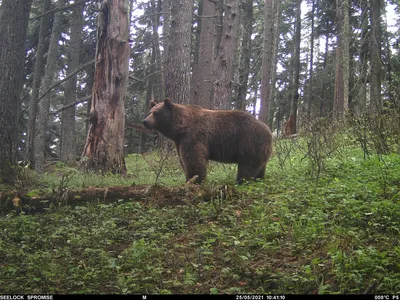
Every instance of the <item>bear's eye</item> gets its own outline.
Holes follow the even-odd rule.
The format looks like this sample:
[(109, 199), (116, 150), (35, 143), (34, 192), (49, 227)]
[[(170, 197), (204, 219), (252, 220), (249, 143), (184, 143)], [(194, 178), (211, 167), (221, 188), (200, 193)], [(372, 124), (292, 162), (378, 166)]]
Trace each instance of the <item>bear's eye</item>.
[(153, 114), (155, 116), (157, 116), (161, 114), (161, 112), (159, 111), (154, 111)]

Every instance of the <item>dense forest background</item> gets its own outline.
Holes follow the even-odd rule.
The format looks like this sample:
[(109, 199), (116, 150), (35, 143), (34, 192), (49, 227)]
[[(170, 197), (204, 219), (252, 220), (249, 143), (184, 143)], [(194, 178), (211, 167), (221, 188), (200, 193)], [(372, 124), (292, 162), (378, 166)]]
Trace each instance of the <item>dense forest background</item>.
[[(168, 97), (177, 103), (194, 104), (213, 109), (238, 109), (247, 110), (268, 124), (276, 135), (291, 135), (311, 128), (313, 122), (323, 117), (333, 121), (344, 118), (348, 121), (369, 118), (378, 131), (383, 131), (379, 115), (398, 112), (400, 87), (399, 16), (399, 3), (395, 1), (367, 0), (351, 1), (347, 0), (247, 1), (232, 0), (142, 1), (112, 1), (108, 5), (119, 7), (126, 16), (130, 33), (125, 42), (131, 46), (128, 55), (129, 74), (121, 100), (124, 105), (119, 125), (124, 153), (143, 153), (153, 144), (154, 136), (139, 125), (147, 112), (149, 100)], [(92, 99), (97, 86), (104, 84), (95, 72), (96, 44), (102, 28), (101, 20), (107, 5), (96, 1), (39, 0), (31, 1), (15, 1), (3, 0), (1, 8), (1, 33), (9, 38), (0, 42), (9, 46), (0, 48), (3, 73), (1, 80), (2, 124), (2, 144), (7, 145), (2, 154), (2, 166), (18, 161), (28, 164), (41, 174), (44, 170), (45, 161), (58, 160), (73, 164), (82, 155), (91, 156), (86, 141), (90, 127)], [(123, 161), (105, 169), (124, 172)], [(106, 107), (100, 115), (108, 114)]]
[[(400, 291), (400, 56), (400, 2), (373, 0), (302, 0), (288, 1), (266, 0), (100, 0), (0, 0), (0, 294), (251, 294), (311, 294), (355, 294), (398, 295)], [(177, 103), (194, 104), (207, 108), (245, 110), (269, 125), (273, 132), (273, 154), (263, 180), (236, 185), (237, 165), (209, 162), (206, 181), (199, 185), (186, 183), (178, 157), (163, 138), (141, 125), (151, 100), (166, 97)]]

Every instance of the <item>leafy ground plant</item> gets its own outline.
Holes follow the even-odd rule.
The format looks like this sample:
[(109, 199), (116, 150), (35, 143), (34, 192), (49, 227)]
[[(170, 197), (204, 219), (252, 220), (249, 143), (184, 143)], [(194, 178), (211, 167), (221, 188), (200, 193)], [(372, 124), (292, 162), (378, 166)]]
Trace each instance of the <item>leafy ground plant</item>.
[[(371, 154), (369, 160), (364, 160), (363, 152), (356, 148), (348, 148), (345, 156), (334, 155), (326, 160), (317, 186), (306, 161), (301, 160), (305, 150), (297, 147), (292, 149), (292, 156), (283, 164), (274, 157), (268, 166), (265, 180), (234, 187), (238, 192), (230, 197), (215, 196), (208, 202), (188, 200), (185, 205), (158, 205), (150, 201), (121, 201), (109, 204), (89, 203), (74, 207), (64, 206), (53, 208), (43, 213), (27, 214), (12, 212), (0, 216), (0, 293), (116, 293), (120, 294), (135, 293), (208, 293), (219, 294), (242, 293), (331, 293), (400, 293), (400, 245), (398, 237), (400, 232), (400, 155), (394, 154), (375, 156)], [(108, 186), (118, 181), (114, 175), (101, 176), (84, 174), (77, 172), (69, 181), (61, 176), (50, 179), (46, 176), (40, 179), (42, 188), (50, 188), (63, 182), (63, 188), (86, 185)], [(130, 176), (119, 180), (119, 184), (145, 183), (152, 184), (156, 176), (141, 157), (133, 155), (126, 158)], [(234, 185), (235, 166), (211, 164), (205, 186)], [(169, 168), (160, 175), (160, 183), (177, 185), (185, 182), (177, 159), (169, 161), (164, 167)]]

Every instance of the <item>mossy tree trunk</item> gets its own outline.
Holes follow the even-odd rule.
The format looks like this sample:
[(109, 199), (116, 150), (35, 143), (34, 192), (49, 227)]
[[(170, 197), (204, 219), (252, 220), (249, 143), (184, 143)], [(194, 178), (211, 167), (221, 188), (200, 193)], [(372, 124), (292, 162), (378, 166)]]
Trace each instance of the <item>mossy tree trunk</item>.
[[(75, 106), (72, 106), (62, 112), (61, 125), (61, 144), (60, 155), (61, 161), (72, 165), (76, 163), (75, 130)], [(67, 77), (69, 75), (79, 67), (79, 59), (81, 47), (81, 35), (83, 23), (83, 17), (84, 3), (83, 3), (73, 8), (71, 24), (69, 49), (68, 56), (68, 65), (66, 73)], [(76, 100), (77, 90), (77, 74), (68, 80), (65, 85), (65, 91), (64, 104), (66, 105)]]
[[(34, 143), (34, 162), (35, 170), (39, 173), (43, 173), (44, 169), (46, 145), (46, 137), (48, 129), (49, 114), (52, 91), (50, 91), (43, 97), (39, 97), (38, 110), (38, 118), (36, 126), (36, 133)], [(59, 53), (59, 40), (62, 30), (62, 19), (63, 11), (59, 11), (55, 13), (48, 51), (45, 74), (43, 79), (41, 91), (42, 94), (48, 90), (52, 84), (57, 70), (57, 61)], [(59, 8), (63, 6), (66, 0), (58, 0), (58, 6)]]
[[(29, 110), (27, 130), (26, 146), (25, 157), (25, 161), (30, 162), (33, 166), (34, 162), (34, 143), (36, 123), (37, 111), (38, 105), (37, 100), (39, 96), (40, 87), (41, 79), (43, 75), (44, 66), (45, 60), (45, 54), (47, 49), (46, 44), (46, 39), (49, 34), (49, 30), (48, 30), (51, 14), (46, 14), (41, 18), (39, 36), (33, 77), (32, 90), (32, 94), (29, 106)], [(42, 13), (49, 11), (51, 7), (51, 0), (43, 0)]]
[(243, 24), (243, 34), (241, 48), (242, 46), (241, 55), (239, 73), (239, 83), (237, 101), (237, 109), (242, 110), (246, 110), (246, 99), (248, 87), (248, 82), (250, 70), (251, 48), (251, 40), (253, 20), (253, 0), (247, 0), (242, 6), (244, 11)]
[(380, 0), (370, 0), (370, 22), (371, 26), (370, 49), (370, 61), (371, 65), (370, 78), (370, 87), (371, 91), (370, 94), (371, 102), (370, 100), (371, 111), (376, 114), (380, 114), (382, 109), (382, 98), (381, 94), (382, 74), (382, 59), (381, 57), (382, 47), (381, 43), (382, 39), (382, 35), (381, 14), (382, 4)]
[(31, 10), (32, 0), (3, 0), (1, 5), (0, 14), (0, 118), (0, 181), (10, 179), (10, 172), (12, 172), (12, 165), (15, 164), (18, 145), (18, 124), (21, 102), (20, 95), (23, 84), (24, 63), (25, 51), (24, 44), (26, 39), (30, 10)]

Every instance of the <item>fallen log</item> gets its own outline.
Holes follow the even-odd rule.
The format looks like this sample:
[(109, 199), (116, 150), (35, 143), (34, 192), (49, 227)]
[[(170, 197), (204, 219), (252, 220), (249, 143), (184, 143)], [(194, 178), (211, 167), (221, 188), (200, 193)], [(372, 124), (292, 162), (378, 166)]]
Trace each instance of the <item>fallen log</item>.
[(138, 201), (159, 206), (169, 206), (184, 205), (198, 201), (209, 201), (214, 198), (225, 199), (230, 198), (235, 190), (230, 186), (201, 186), (188, 183), (190, 184), (180, 187), (166, 187), (158, 185), (113, 186), (104, 188), (90, 187), (83, 189), (66, 189), (54, 191), (50, 194), (38, 196), (30, 196), (24, 193), (13, 191), (0, 193), (0, 212), (9, 212), (13, 210), (27, 213), (42, 212), (50, 208), (66, 205), (77, 206), (88, 202), (107, 203), (112, 203), (122, 201)]

